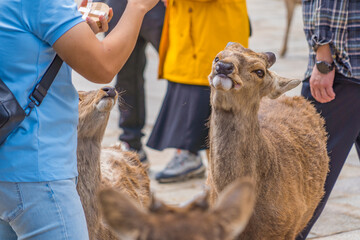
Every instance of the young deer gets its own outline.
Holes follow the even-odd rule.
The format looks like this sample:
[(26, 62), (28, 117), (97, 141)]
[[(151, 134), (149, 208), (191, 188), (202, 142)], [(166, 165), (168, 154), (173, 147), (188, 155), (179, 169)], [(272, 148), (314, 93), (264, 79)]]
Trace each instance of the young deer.
[(102, 188), (111, 186), (122, 191), (140, 205), (147, 206), (150, 201), (150, 184), (148, 176), (135, 153), (121, 151), (118, 147), (101, 148), (101, 144), (107, 124), (111, 110), (116, 103), (118, 95), (114, 88), (105, 87), (97, 91), (79, 92), (79, 114), (78, 137), (77, 155), (78, 161), (78, 170), (79, 174), (77, 188), (85, 212), (90, 240), (106, 240), (117, 239), (117, 237), (103, 224), (99, 210), (99, 202), (97, 196), (97, 192)]
[(124, 194), (112, 189), (102, 190), (99, 196), (104, 217), (111, 228), (118, 233), (119, 239), (136, 240), (223, 240), (232, 240), (242, 232), (246, 225), (252, 213), (255, 201), (254, 186), (253, 182), (249, 178), (235, 181), (231, 184), (221, 193), (217, 202), (212, 208), (209, 208), (208, 199), (208, 194), (198, 198), (182, 208), (167, 205), (154, 198), (149, 208), (142, 208), (135, 204)]
[(239, 239), (265, 239), (292, 240), (306, 226), (324, 193), (324, 184), (328, 169), (329, 160), (326, 147), (327, 139), (323, 120), (310, 102), (301, 97), (279, 97), (285, 92), (297, 86), (302, 81), (283, 78), (269, 70), (276, 60), (274, 53), (257, 53), (243, 47), (237, 43), (229, 43), (225, 49), (216, 56), (209, 79), (211, 87), (211, 100), (212, 110), (210, 120), (210, 153), (208, 177), (207, 181), (211, 191), (211, 200), (214, 201), (222, 190), (235, 179), (246, 176), (255, 179), (256, 201), (254, 213)]

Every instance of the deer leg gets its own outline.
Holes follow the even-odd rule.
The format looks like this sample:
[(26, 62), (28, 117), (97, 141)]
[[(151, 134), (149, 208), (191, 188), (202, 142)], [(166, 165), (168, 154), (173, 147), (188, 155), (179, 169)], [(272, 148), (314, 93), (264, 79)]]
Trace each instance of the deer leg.
[(283, 42), (283, 46), (281, 52), (280, 51), (280, 56), (283, 57), (285, 56), (287, 50), (287, 46), (288, 38), (290, 27), (292, 21), (294, 10), (296, 5), (294, 1), (285, 0), (287, 1), (285, 1), (287, 12), (287, 22), (285, 34)]

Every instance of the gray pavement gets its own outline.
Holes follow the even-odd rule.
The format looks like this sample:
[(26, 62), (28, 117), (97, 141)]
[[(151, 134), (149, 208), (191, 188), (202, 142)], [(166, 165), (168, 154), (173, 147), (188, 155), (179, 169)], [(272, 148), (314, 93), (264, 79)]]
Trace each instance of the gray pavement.
[[(350, 240), (360, 239), (360, 167), (359, 160), (353, 147), (328, 203), (323, 213), (310, 234), (309, 239), (334, 240)], [(251, 19), (253, 30), (253, 35), (250, 39), (250, 48), (256, 51), (272, 51), (277, 54), (280, 50), (285, 27), (286, 12), (283, 0), (248, 0), (248, 11)], [(278, 60), (271, 69), (284, 76), (302, 79), (307, 65), (307, 53), (308, 49), (302, 29), (301, 8), (299, 5), (295, 12), (289, 40), (287, 57)], [(158, 61), (156, 51), (149, 45), (147, 49), (148, 62), (145, 73), (146, 83), (147, 123), (146, 121), (144, 144), (147, 139), (158, 114), (166, 89), (166, 80), (157, 80), (157, 67)], [(202, 191), (206, 179), (194, 179), (186, 182), (173, 184), (158, 184), (152, 177), (151, 186), (157, 197), (170, 204), (177, 204), (189, 200), (195, 195)], [(150, 176), (162, 169), (175, 151), (171, 149), (160, 152), (146, 148), (151, 163)], [(116, 141), (120, 132), (117, 126), (118, 112), (115, 108), (111, 114), (104, 140), (102, 145), (110, 145)], [(74, 84), (78, 90), (90, 90), (99, 88), (103, 85), (90, 83), (74, 72)], [(300, 86), (288, 93), (288, 95), (300, 95)], [(206, 164), (205, 154), (201, 153)]]

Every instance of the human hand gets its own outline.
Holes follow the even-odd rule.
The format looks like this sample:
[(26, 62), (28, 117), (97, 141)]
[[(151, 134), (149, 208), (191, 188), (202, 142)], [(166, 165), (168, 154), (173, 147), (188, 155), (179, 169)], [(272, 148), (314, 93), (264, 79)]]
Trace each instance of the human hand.
[(153, 8), (159, 1), (160, 0), (128, 0), (128, 5), (133, 5), (146, 12), (147, 12)]
[(165, 7), (167, 7), (168, 1), (169, 0), (162, 0), (163, 4), (164, 2)]
[(326, 74), (324, 74), (320, 73), (315, 65), (313, 69), (313, 71), (309, 81), (310, 85), (311, 94), (318, 102), (322, 103), (326, 103), (331, 101), (335, 99), (335, 94), (333, 90), (333, 85), (335, 74), (335, 69), (334, 69), (330, 72)]
[[(107, 20), (104, 16), (100, 16), (99, 18), (100, 22), (100, 28), (98, 25), (94, 20), (89, 17), (85, 18), (87, 23), (95, 34), (99, 33), (100, 32), (105, 32), (109, 30), (108, 23), (112, 19), (113, 15), (113, 11), (111, 7), (109, 10), (108, 18)], [(80, 5), (80, 7), (86, 7), (88, 2), (88, 0), (83, 0)]]

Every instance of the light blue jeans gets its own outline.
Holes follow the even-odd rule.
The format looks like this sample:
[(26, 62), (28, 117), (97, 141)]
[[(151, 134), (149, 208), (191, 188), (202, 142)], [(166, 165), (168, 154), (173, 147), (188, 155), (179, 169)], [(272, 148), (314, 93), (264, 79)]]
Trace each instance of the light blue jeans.
[(22, 183), (0, 182), (0, 240), (7, 240), (26, 239), (29, 240), (89, 240), (84, 212), (76, 188), (76, 179), (68, 179), (56, 181), (31, 183)]

